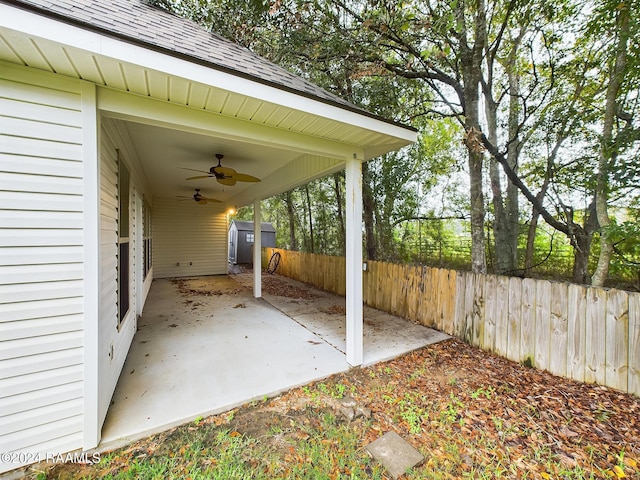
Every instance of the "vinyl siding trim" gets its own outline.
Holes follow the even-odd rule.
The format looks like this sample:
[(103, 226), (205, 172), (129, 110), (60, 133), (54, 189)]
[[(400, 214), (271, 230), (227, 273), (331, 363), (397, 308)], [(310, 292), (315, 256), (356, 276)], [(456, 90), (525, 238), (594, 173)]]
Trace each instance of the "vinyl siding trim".
[(84, 310), (85, 314), (84, 335), (84, 348), (83, 435), (82, 446), (86, 450), (96, 447), (100, 440), (101, 424), (99, 418), (98, 398), (99, 386), (99, 343), (100, 287), (100, 175), (98, 145), (98, 117), (95, 85), (83, 81), (82, 88), (82, 108), (84, 175), (84, 289)]

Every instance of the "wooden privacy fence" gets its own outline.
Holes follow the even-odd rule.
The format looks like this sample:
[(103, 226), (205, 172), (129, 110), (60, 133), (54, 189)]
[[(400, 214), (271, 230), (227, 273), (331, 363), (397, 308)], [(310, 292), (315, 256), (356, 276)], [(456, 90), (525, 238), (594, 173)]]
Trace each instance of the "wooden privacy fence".
[[(363, 294), (365, 304), (456, 336), (471, 344), (509, 359), (572, 379), (608, 386), (640, 396), (640, 293), (583, 286), (551, 281), (478, 274), (436, 268), (369, 261), (363, 275)], [(345, 258), (267, 248), (263, 250), (263, 265), (276, 251), (282, 256), (277, 273), (341, 295), (345, 294)]]

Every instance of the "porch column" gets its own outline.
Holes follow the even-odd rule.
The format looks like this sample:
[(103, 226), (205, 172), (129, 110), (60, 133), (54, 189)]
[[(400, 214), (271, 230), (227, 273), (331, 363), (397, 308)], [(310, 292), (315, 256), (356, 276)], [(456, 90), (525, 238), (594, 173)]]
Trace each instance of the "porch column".
[(346, 251), (346, 350), (347, 362), (354, 367), (363, 364), (363, 303), (362, 280), (362, 242), (363, 238), (362, 229), (362, 167), (361, 162), (355, 154), (346, 163)]
[(254, 203), (254, 240), (253, 247), (254, 245), (253, 256), (254, 288), (254, 297), (259, 299), (262, 295), (261, 290), (261, 201), (257, 199)]

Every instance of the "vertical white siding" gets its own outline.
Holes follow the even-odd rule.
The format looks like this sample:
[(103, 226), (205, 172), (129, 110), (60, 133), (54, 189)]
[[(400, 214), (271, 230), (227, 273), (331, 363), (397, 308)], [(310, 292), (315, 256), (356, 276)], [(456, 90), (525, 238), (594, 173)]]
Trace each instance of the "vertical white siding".
[(227, 253), (227, 229), (226, 214), (221, 204), (200, 205), (190, 201), (177, 201), (173, 199), (154, 199), (153, 222), (154, 246), (154, 277), (159, 278), (202, 275), (226, 274), (228, 262)]
[[(100, 165), (100, 293), (99, 344), (99, 420), (102, 424), (136, 330), (138, 296), (144, 296), (145, 290), (136, 284), (136, 280), (141, 276), (139, 272), (143, 267), (141, 259), (140, 242), (134, 233), (141, 230), (138, 204), (144, 191), (144, 180), (137, 171), (135, 151), (123, 129), (114, 120), (104, 118), (101, 124)], [(130, 266), (129, 270), (130, 300), (129, 312), (118, 328), (118, 175), (118, 150), (120, 154), (120, 161), (126, 162), (131, 174), (129, 229), (130, 235)]]
[[(83, 265), (83, 143), (81, 82), (0, 63), (0, 207), (2, 218), (0, 225), (0, 452), (63, 452), (83, 447), (83, 329), (84, 314)], [(0, 472), (15, 468), (17, 464), (0, 464)]]

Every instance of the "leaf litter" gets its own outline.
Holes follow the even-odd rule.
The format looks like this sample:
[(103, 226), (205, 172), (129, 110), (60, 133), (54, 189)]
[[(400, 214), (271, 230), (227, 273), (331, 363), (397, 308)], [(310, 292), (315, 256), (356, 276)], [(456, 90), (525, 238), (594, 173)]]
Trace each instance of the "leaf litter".
[[(144, 439), (108, 455), (110, 460), (91, 466), (70, 465), (40, 466), (40, 478), (92, 478), (106, 476), (127, 479), (132, 462), (157, 462), (164, 458), (172, 459), (170, 477), (192, 478), (179, 472), (196, 471), (216, 477), (225, 462), (219, 439), (223, 436), (228, 445), (241, 441), (245, 442), (232, 461), (248, 475), (233, 478), (314, 478), (322, 468), (322, 478), (387, 478), (383, 470), (364, 454), (364, 446), (393, 429), (426, 457), (423, 464), (407, 474), (405, 478), (511, 478), (518, 479), (597, 478), (640, 478), (640, 398), (612, 389), (568, 380), (503, 359), (453, 339), (420, 349), (390, 361), (332, 376), (325, 380), (290, 390), (274, 398), (250, 403), (229, 412), (196, 421)], [(309, 444), (323, 450), (319, 458), (308, 452)], [(367, 415), (354, 415), (355, 410), (366, 411)], [(342, 436), (328, 433), (339, 428)]]

